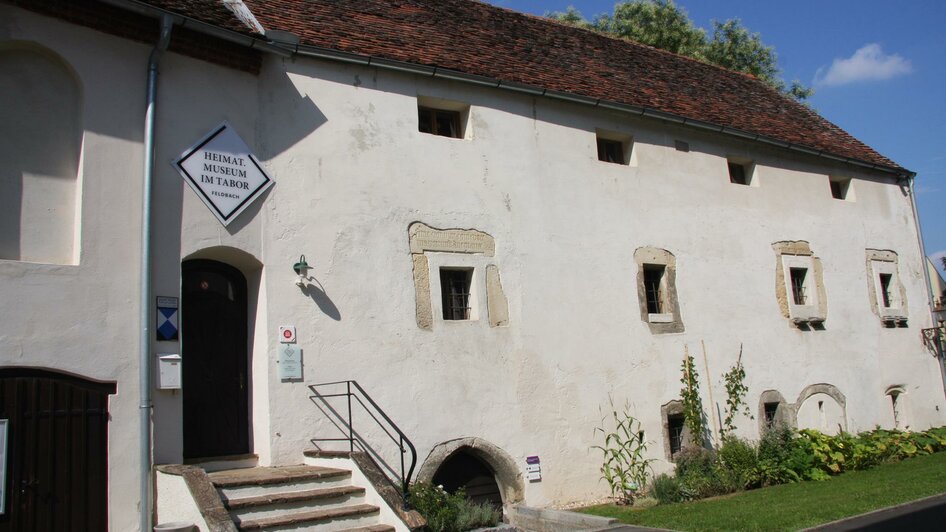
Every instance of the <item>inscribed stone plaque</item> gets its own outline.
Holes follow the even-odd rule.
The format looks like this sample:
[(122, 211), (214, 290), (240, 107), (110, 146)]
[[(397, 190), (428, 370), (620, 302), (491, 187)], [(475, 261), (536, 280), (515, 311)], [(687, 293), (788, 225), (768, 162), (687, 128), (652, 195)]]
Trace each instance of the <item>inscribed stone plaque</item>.
[(452, 229), (438, 230), (419, 223), (413, 225), (410, 229), (410, 244), (412, 253), (422, 253), (428, 251), (466, 253), (481, 253), (492, 257), (495, 252), (495, 241), (489, 234), (474, 230)]

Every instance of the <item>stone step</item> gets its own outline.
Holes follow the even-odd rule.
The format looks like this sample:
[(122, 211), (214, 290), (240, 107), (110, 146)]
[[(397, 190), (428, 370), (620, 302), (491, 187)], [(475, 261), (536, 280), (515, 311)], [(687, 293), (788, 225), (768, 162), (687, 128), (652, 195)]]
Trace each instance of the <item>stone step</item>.
[(236, 525), (239, 530), (283, 530), (328, 532), (371, 527), (378, 524), (379, 514), (379, 507), (365, 504), (360, 504), (340, 508), (287, 513), (276, 516), (257, 519), (237, 520)]
[(360, 504), (364, 502), (365, 489), (353, 486), (340, 486), (342, 487), (321, 488), (299, 491), (284, 492), (230, 499), (223, 498), (223, 503), (235, 521), (244, 520), (253, 520), (306, 510), (327, 510)]
[(387, 525), (380, 524), (376, 525), (356, 528), (345, 529), (338, 532), (393, 532), (396, 530), (395, 527)]
[(229, 500), (256, 496), (271, 495), (322, 488), (351, 486), (351, 472), (347, 470), (314, 466), (296, 465), (298, 466), (260, 467), (213, 472), (207, 475), (224, 499)]

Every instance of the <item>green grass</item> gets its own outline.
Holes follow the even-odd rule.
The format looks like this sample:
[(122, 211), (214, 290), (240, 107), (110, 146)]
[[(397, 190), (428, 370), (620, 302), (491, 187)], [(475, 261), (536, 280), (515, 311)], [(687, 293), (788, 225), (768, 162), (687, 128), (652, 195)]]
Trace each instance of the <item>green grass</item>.
[(946, 452), (883, 465), (870, 470), (850, 472), (823, 482), (804, 482), (742, 492), (728, 496), (686, 503), (663, 505), (640, 510), (612, 505), (597, 506), (579, 510), (586, 513), (617, 518), (625, 523), (677, 530), (795, 530), (946, 492)]

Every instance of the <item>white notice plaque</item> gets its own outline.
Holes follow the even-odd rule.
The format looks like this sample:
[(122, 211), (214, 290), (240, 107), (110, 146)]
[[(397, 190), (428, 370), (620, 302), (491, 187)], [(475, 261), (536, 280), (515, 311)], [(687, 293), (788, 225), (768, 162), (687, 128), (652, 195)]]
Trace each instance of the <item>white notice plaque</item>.
[(302, 380), (303, 376), (302, 369), (302, 351), (296, 344), (280, 344), (278, 348), (279, 355), (277, 363), (278, 365), (278, 375), (280, 380)]
[(223, 225), (227, 225), (267, 189), (274, 184), (259, 162), (242, 139), (228, 123), (225, 122), (212, 131), (183, 154), (174, 164), (185, 180)]

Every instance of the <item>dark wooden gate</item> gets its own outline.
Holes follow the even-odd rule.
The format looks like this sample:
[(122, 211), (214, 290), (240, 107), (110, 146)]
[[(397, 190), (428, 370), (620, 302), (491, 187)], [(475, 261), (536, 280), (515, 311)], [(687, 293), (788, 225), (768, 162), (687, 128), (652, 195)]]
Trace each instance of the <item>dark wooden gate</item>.
[(68, 530), (107, 531), (107, 459), (108, 395), (115, 393), (115, 383), (100, 383), (40, 369), (0, 368), (0, 419), (7, 419), (9, 424), (5, 514), (0, 517), (0, 532), (27, 531), (63, 531)]
[(223, 263), (209, 260), (192, 260), (182, 263), (182, 299), (181, 320), (184, 436), (183, 453), (186, 459), (245, 454), (249, 452), (247, 372), (247, 305), (245, 277), (236, 269)]

